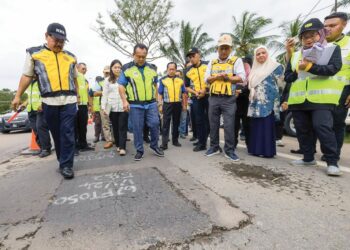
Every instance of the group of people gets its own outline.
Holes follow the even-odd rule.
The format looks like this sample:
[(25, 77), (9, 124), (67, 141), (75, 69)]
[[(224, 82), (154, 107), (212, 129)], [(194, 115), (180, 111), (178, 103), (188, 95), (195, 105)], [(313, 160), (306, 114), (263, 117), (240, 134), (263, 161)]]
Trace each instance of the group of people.
[[(150, 148), (158, 157), (163, 157), (170, 141), (174, 147), (181, 147), (178, 136), (186, 134), (187, 109), (189, 105), (191, 125), (193, 132), (194, 152), (205, 151), (205, 155), (209, 157), (224, 152), (225, 157), (233, 161), (239, 161), (236, 150), (240, 125), (242, 120), (248, 153), (255, 156), (272, 158), (276, 155), (276, 122), (281, 121), (281, 114), (287, 110), (292, 112), (300, 148), (304, 157), (300, 160), (292, 161), (293, 166), (316, 165), (314, 158), (316, 139), (321, 142), (321, 149), (328, 166), (327, 175), (340, 175), (338, 162), (345, 132), (345, 119), (350, 103), (350, 38), (342, 33), (347, 23), (347, 14), (339, 12), (326, 16), (324, 25), (320, 20), (313, 18), (304, 23), (299, 33), (301, 49), (296, 51), (295, 38), (287, 40), (286, 69), (272, 58), (266, 46), (258, 46), (254, 51), (253, 60), (232, 55), (233, 43), (230, 35), (225, 34), (220, 37), (217, 44), (217, 57), (209, 62), (203, 61), (199, 48), (192, 48), (187, 52), (188, 66), (180, 73), (175, 62), (169, 62), (166, 67), (166, 75), (159, 79), (155, 65), (146, 62), (148, 48), (143, 44), (136, 44), (133, 53), (133, 61), (123, 65), (119, 60), (113, 60), (110, 65), (104, 68), (104, 77), (96, 78), (96, 85), (89, 90), (84, 74), (87, 66), (83, 63), (78, 64), (74, 55), (63, 49), (66, 38), (66, 30), (60, 23), (49, 24), (46, 34), (46, 44), (28, 49), (25, 67), (13, 105), (16, 109), (20, 103), (20, 97), (31, 83), (34, 76), (38, 79), (37, 83), (41, 98), (43, 114), (54, 140), (61, 173), (65, 178), (74, 178), (73, 159), (76, 147), (80, 150), (91, 150), (86, 141), (87, 112), (93, 111), (95, 124), (95, 143), (102, 138), (106, 141), (103, 148), (111, 148), (115, 144), (120, 155), (127, 155), (126, 143), (128, 130), (132, 132), (136, 153), (133, 160), (140, 161), (144, 155), (144, 141), (150, 134)], [(223, 118), (224, 148), (220, 148), (219, 129)], [(279, 82), (284, 80), (286, 84), (282, 97)], [(161, 144), (158, 144), (160, 133), (162, 137)], [(169, 140), (170, 127), (173, 132)]]

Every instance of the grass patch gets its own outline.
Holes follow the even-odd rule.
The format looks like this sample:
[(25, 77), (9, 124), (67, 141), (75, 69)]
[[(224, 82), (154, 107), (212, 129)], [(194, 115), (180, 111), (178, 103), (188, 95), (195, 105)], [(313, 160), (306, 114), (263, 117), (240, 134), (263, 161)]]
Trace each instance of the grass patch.
[(350, 143), (350, 132), (346, 132), (344, 140), (345, 143)]

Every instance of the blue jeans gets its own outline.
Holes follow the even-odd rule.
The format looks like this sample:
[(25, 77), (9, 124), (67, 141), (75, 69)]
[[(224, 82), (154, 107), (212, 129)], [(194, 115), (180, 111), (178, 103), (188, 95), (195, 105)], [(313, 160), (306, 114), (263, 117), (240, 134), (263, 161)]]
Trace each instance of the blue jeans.
[(181, 114), (179, 130), (180, 135), (186, 135), (188, 134), (188, 130), (187, 115), (187, 109), (186, 111), (182, 111)]
[(55, 106), (47, 105), (43, 103), (43, 112), (54, 141), (56, 154), (59, 164), (60, 168), (72, 168), (74, 159), (75, 139), (75, 135), (74, 131), (75, 127), (75, 119), (77, 112), (77, 104), (68, 104), (60, 106)]
[(153, 103), (148, 105), (148, 107), (131, 107), (129, 116), (132, 123), (132, 129), (134, 137), (134, 145), (137, 151), (142, 153), (144, 152), (143, 143), (143, 132), (145, 121), (150, 130), (151, 138), (151, 142), (150, 144), (151, 148), (158, 148), (159, 130), (159, 121), (157, 103)]

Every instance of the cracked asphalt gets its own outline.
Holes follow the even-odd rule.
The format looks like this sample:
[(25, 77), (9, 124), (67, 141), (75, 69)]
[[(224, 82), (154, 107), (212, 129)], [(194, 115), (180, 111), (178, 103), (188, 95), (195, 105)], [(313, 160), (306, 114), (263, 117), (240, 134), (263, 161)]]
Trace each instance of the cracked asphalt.
[(102, 143), (96, 144), (96, 152), (85, 152), (75, 159), (76, 178), (70, 181), (63, 180), (57, 171), (57, 163), (53, 155), (45, 159), (27, 156), (15, 156), (0, 165), (0, 249), (350, 249), (350, 184), (347, 158), (350, 153), (350, 144), (344, 145), (342, 165), (346, 170), (340, 178), (331, 178), (325, 175), (325, 169), (322, 164), (318, 167), (292, 167), (288, 162), (296, 156), (288, 155), (288, 151), (296, 145), (294, 138), (284, 138), (289, 144), (284, 148), (278, 148), (280, 155), (273, 159), (267, 159), (249, 156), (241, 146), (237, 151), (241, 159), (239, 164), (232, 163), (221, 155), (206, 157), (201, 153), (193, 153), (191, 143), (187, 140), (181, 140), (183, 147), (179, 149), (170, 146), (164, 158), (158, 158), (146, 149), (145, 158), (140, 162), (133, 162), (133, 145), (128, 141), (128, 154), (125, 158), (117, 155), (114, 148), (110, 150), (102, 150)]

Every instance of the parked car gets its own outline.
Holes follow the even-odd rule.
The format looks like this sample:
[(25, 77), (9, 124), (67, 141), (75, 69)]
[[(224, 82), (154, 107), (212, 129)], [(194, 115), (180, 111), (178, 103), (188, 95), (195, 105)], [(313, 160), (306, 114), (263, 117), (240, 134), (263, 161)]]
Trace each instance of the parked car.
[(15, 112), (11, 111), (0, 116), (0, 131), (5, 134), (5, 133), (9, 133), (11, 131), (31, 131), (28, 115), (29, 114), (25, 111), (20, 112), (16, 118), (10, 123), (7, 122), (9, 119), (14, 113)]

